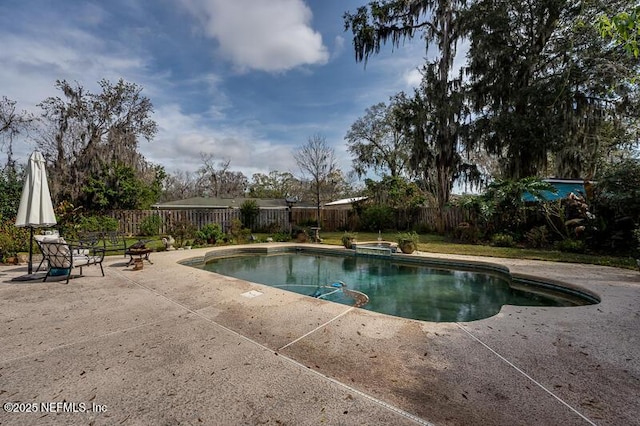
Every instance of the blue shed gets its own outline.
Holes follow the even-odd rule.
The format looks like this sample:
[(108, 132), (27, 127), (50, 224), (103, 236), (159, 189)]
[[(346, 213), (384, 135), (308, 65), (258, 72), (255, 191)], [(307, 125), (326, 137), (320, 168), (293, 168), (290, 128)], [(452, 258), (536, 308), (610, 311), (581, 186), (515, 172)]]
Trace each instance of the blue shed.
[[(541, 195), (544, 201), (552, 201), (566, 198), (571, 193), (585, 197), (586, 195), (584, 180), (578, 179), (555, 179), (551, 178), (542, 180), (552, 185), (557, 191), (555, 194), (549, 191), (542, 191)], [(531, 202), (542, 201), (526, 191), (522, 196), (523, 201)]]

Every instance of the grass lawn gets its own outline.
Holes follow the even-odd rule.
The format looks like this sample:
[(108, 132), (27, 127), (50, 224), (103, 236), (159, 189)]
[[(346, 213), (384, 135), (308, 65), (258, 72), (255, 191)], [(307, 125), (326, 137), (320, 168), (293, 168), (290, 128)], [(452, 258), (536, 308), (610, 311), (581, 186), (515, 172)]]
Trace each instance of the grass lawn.
[[(621, 257), (561, 252), (556, 250), (550, 250), (522, 248), (495, 247), (488, 245), (480, 245), (455, 243), (447, 240), (444, 236), (432, 234), (420, 234), (419, 251), (426, 252), (496, 257), (541, 260), (550, 261), (592, 264), (633, 269), (637, 268), (635, 259), (628, 257)], [(320, 232), (324, 244), (342, 245), (341, 240), (343, 232)], [(376, 241), (379, 233), (358, 232), (357, 241)], [(383, 233), (381, 235), (382, 240), (396, 242), (396, 233)]]
[[(518, 248), (495, 247), (488, 245), (455, 243), (447, 240), (444, 236), (433, 234), (420, 234), (420, 242), (417, 250), (422, 252), (445, 253), (453, 254), (509, 258), (527, 259), (562, 262), (580, 263), (619, 267), (629, 269), (637, 269), (636, 260), (629, 257), (621, 257), (586, 254), (570, 253), (553, 250)], [(321, 232), (320, 235), (323, 240), (323, 244), (342, 245), (341, 239), (343, 232)], [(357, 241), (377, 241), (379, 234), (372, 232), (357, 232)], [(152, 240), (147, 243), (147, 247), (155, 249), (163, 249), (161, 237), (141, 237), (142, 240)], [(397, 232), (384, 232), (379, 235), (383, 241), (396, 242)], [(254, 234), (258, 241), (265, 241), (269, 234)], [(127, 247), (136, 242), (138, 238), (133, 237), (127, 239)]]

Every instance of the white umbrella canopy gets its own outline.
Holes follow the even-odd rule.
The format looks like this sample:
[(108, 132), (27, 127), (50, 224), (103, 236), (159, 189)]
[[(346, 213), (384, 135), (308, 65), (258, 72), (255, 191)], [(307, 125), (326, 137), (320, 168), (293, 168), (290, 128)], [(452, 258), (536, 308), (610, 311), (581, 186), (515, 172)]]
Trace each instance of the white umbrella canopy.
[(51, 199), (49, 187), (47, 179), (45, 159), (40, 152), (34, 151), (30, 156), (24, 185), (15, 225), (18, 227), (30, 227), (31, 231), (28, 273), (31, 274), (32, 270), (32, 250), (33, 228), (53, 226), (57, 223)]
[(28, 167), (15, 225), (18, 227), (47, 227), (57, 224), (51, 199), (49, 187), (47, 179), (45, 159), (40, 152), (34, 151), (31, 155), (29, 160)]

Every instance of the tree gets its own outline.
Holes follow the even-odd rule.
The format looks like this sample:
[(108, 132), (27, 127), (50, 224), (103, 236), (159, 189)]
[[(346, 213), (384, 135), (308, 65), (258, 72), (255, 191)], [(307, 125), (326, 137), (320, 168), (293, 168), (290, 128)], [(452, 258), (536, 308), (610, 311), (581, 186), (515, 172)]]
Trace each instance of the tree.
[(444, 228), (444, 208), (449, 199), (454, 180), (462, 166), (458, 150), (465, 113), (462, 94), (462, 75), (451, 79), (451, 73), (456, 53), (457, 41), (463, 35), (457, 16), (465, 5), (466, 1), (426, 0), (410, 2), (401, 0), (370, 1), (369, 6), (360, 7), (355, 14), (345, 13), (345, 28), (352, 30), (356, 61), (367, 61), (370, 55), (379, 53), (382, 44), (389, 42), (396, 48), (405, 38), (412, 38), (421, 31), (426, 51), (434, 44), (438, 49), (435, 59), (426, 63), (422, 70), (423, 76), (421, 91), (414, 98), (410, 116), (413, 121), (405, 124), (412, 134), (412, 167), (433, 184), (430, 189), (434, 191), (440, 213), (437, 228), (441, 232)]
[(165, 180), (165, 185), (160, 198), (161, 201), (169, 201), (185, 199), (195, 197), (197, 196), (196, 185), (197, 178), (195, 174), (188, 171), (180, 170), (167, 176)]
[(470, 42), (466, 72), (469, 78), (469, 101), (475, 117), (467, 143), (470, 149), (479, 144), (491, 154), (500, 158), (503, 177), (517, 179), (525, 177), (551, 174), (576, 178), (593, 176), (602, 156), (618, 145), (636, 138), (638, 87), (624, 83), (637, 73), (637, 65), (598, 37), (593, 26), (583, 22), (594, 22), (603, 8), (623, 3), (618, 1), (573, 3), (562, 0), (543, 0), (535, 2), (480, 0), (474, 2), (461, 17)]
[(348, 144), (348, 150), (353, 156), (353, 166), (356, 173), (360, 176), (365, 175), (369, 169), (377, 173), (388, 174), (392, 176), (400, 176), (409, 172), (406, 168), (409, 158), (409, 146), (405, 136), (399, 110), (405, 95), (403, 93), (390, 98), (389, 106), (382, 102), (365, 109), (365, 115), (352, 124), (345, 137)]
[(599, 174), (593, 188), (592, 206), (596, 221), (598, 230), (591, 244), (599, 246), (608, 253), (614, 250), (618, 252), (636, 249), (636, 240), (633, 235), (640, 226), (640, 160), (636, 158), (629, 158), (607, 165)]
[(0, 170), (0, 222), (4, 220), (12, 220), (17, 216), (24, 180), (24, 170), (21, 166), (17, 171), (15, 167), (6, 167), (2, 170)]
[(379, 181), (374, 181), (370, 179), (365, 180), (366, 187), (363, 194), (368, 198), (355, 207), (360, 217), (360, 226), (364, 229), (373, 231), (391, 228), (404, 229), (413, 222), (414, 216), (424, 204), (426, 198), (419, 186), (400, 177), (386, 175)]
[[(471, 43), (467, 71), (470, 76), (470, 102), (475, 112), (481, 115), (474, 122), (472, 136), (468, 139), (471, 145), (479, 141), (487, 151), (501, 159), (504, 176), (519, 178), (535, 175), (539, 166), (546, 164), (547, 154), (554, 135), (558, 132), (557, 123), (549, 127), (549, 120), (543, 118), (553, 116), (547, 107), (554, 99), (547, 87), (533, 88), (534, 74), (539, 72), (545, 47), (558, 21), (563, 0), (544, 0), (530, 4), (512, 1), (497, 3), (491, 0), (473, 3), (466, 14), (466, 23)], [(544, 117), (533, 121), (533, 117)]]
[(215, 156), (211, 153), (207, 154), (201, 153), (203, 165), (197, 171), (198, 176), (196, 182), (196, 196), (207, 197), (235, 197), (244, 195), (248, 185), (248, 180), (244, 174), (240, 172), (235, 172), (230, 170), (230, 160), (221, 160), (216, 163)]
[(119, 166), (130, 167), (138, 175), (148, 175), (147, 170), (152, 168), (137, 151), (139, 138), (151, 140), (157, 131), (157, 124), (149, 117), (153, 111), (151, 101), (141, 94), (142, 88), (134, 84), (120, 80), (115, 85), (106, 80), (100, 80), (101, 93), (93, 94), (88, 92), (77, 83), (73, 85), (63, 80), (56, 81), (56, 88), (62, 91), (64, 98), (56, 97), (47, 98), (39, 105), (43, 110), (40, 133), (38, 144), (44, 155), (51, 163), (50, 176), (52, 197), (60, 202), (63, 198), (77, 204), (81, 199), (81, 191), (92, 174), (104, 172), (106, 166), (114, 174)]
[(487, 191), (480, 197), (490, 206), (487, 208), (491, 213), (494, 229), (499, 231), (512, 232), (516, 234), (524, 232), (523, 225), (526, 224), (528, 212), (535, 210), (536, 207), (526, 203), (523, 196), (527, 193), (540, 200), (544, 200), (543, 191), (556, 192), (556, 190), (551, 184), (535, 177), (529, 177), (518, 180), (506, 179), (500, 179), (489, 184)]
[(249, 196), (255, 198), (285, 198), (290, 197), (300, 192), (299, 189), (300, 184), (290, 172), (271, 171), (268, 175), (260, 173), (257, 173), (252, 176), (252, 181), (249, 187)]
[(7, 154), (7, 167), (15, 170), (15, 164), (13, 158), (13, 139), (19, 134), (24, 132), (29, 129), (33, 121), (33, 116), (25, 111), (19, 112), (16, 111), (16, 102), (9, 99), (4, 96), (0, 99), (0, 145)]
[(625, 51), (637, 59), (640, 54), (640, 48), (638, 42), (640, 35), (640, 4), (628, 11), (622, 11), (610, 17), (606, 15), (602, 15), (598, 21), (598, 29), (602, 37), (610, 39), (617, 45), (622, 46)]
[(92, 173), (83, 188), (83, 207), (90, 211), (119, 210), (142, 209), (149, 209), (152, 204), (159, 199), (163, 180), (165, 175), (163, 167), (157, 166), (154, 171), (155, 177), (150, 185), (136, 175), (135, 170), (130, 167), (120, 164), (105, 165), (101, 171)]
[(598, 177), (595, 187), (595, 194), (598, 199), (598, 202), (610, 212), (614, 212), (615, 218), (626, 217), (631, 219), (634, 224), (640, 226), (640, 159), (626, 159), (609, 165)]
[(260, 212), (260, 208), (255, 200), (245, 200), (240, 207), (241, 218), (243, 226), (249, 229), (255, 229), (256, 221), (259, 216)]
[(333, 148), (329, 147), (324, 137), (318, 134), (308, 138), (308, 140), (306, 144), (298, 148), (294, 154), (294, 158), (303, 176), (308, 179), (317, 209), (316, 220), (319, 227), (321, 219), (320, 211), (322, 202), (328, 200), (327, 194), (336, 183), (336, 174), (338, 170)]

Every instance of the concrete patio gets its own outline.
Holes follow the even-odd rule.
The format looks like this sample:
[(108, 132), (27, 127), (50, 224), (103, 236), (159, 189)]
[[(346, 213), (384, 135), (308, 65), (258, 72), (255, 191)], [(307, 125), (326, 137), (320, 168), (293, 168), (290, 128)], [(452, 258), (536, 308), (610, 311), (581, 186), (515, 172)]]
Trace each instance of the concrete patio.
[[(636, 271), (586, 265), (489, 258), (481, 260), (507, 266), (512, 272), (534, 275), (582, 287), (600, 296), (601, 304), (567, 308), (505, 306), (495, 317), (467, 323), (431, 323), (386, 316), (226, 277), (176, 263), (182, 259), (200, 256), (213, 249), (153, 253), (143, 270), (134, 271), (121, 256), (105, 259), (105, 278), (97, 267), (84, 268), (84, 275), (69, 282), (10, 281), (26, 272), (26, 266), (0, 266), (0, 400), (4, 405), (0, 418), (1, 425), (72, 425), (76, 424), (191, 425), (277, 424), (282, 425), (402, 425), (421, 424), (454, 425), (640, 425), (640, 274)], [(478, 259), (464, 256), (428, 255), (465, 260)], [(253, 289), (263, 294), (251, 298), (244, 295)]]

